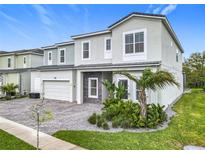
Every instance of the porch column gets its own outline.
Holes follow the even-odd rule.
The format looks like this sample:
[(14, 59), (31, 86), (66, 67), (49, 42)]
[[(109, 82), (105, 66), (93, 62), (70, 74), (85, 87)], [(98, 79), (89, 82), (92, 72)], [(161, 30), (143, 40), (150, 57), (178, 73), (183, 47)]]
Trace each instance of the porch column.
[(83, 102), (83, 73), (82, 72), (78, 70), (77, 72), (77, 76), (76, 91), (76, 96), (77, 104), (82, 104)]

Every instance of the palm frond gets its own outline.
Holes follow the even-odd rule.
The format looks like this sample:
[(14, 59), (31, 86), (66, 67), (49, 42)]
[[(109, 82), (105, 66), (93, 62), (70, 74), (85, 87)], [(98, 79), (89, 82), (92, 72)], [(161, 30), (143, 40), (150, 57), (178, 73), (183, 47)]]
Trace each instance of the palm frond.
[(174, 85), (178, 87), (180, 87), (180, 85), (176, 80), (174, 76), (170, 72), (159, 70), (161, 71), (158, 71), (154, 73), (153, 74), (152, 78), (153, 82), (149, 88), (153, 90), (156, 90), (157, 87), (162, 88), (163, 88), (167, 85)]
[(117, 72), (113, 72), (113, 74), (117, 74), (126, 76), (127, 78), (133, 81), (138, 84), (139, 84), (139, 81), (136, 76), (133, 75), (126, 71), (115, 71)]

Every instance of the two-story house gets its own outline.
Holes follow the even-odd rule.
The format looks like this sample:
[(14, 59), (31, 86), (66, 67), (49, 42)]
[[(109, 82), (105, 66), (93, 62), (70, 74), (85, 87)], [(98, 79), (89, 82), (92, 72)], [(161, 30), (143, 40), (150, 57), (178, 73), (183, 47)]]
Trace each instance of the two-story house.
[(57, 43), (53, 45), (44, 47), (42, 48), (44, 51), (44, 65), (32, 70), (31, 77), (31, 92), (36, 92), (41, 93), (41, 97), (43, 97), (47, 99), (52, 99), (69, 101), (72, 102), (76, 100), (75, 97), (75, 85), (76, 80), (74, 66), (74, 43), (75, 42), (71, 41), (69, 42)]
[(4, 85), (8, 83), (13, 83), (19, 86), (18, 91), (19, 92), (22, 94), (28, 94), (30, 91), (30, 69), (34, 68), (43, 64), (43, 51), (40, 49), (31, 49), (27, 50), (21, 50), (9, 52), (1, 52), (0, 55), (0, 86)]
[(122, 70), (126, 70), (139, 78), (144, 68), (151, 68), (152, 70), (163, 69), (173, 73), (181, 85), (180, 88), (173, 86), (167, 86), (164, 90), (152, 91), (147, 91), (148, 102), (153, 103), (160, 103), (166, 105), (170, 104), (176, 100), (181, 95), (183, 91), (182, 60), (183, 49), (166, 16), (140, 13), (132, 13), (111, 25), (106, 30), (102, 31), (79, 35), (72, 36), (75, 42), (75, 66), (77, 69), (77, 88), (76, 97), (77, 103), (96, 102), (100, 102), (108, 96), (104, 86), (102, 85), (102, 81), (106, 79), (113, 81), (117, 84), (120, 82), (126, 87), (127, 91), (125, 98), (126, 99), (138, 100), (137, 95), (137, 85), (125, 77), (118, 75), (112, 75), (112, 71)]
[(178, 39), (167, 18), (163, 15), (159, 15), (139, 13), (132, 13), (109, 26), (106, 30), (72, 36), (73, 42), (58, 44), (44, 48), (44, 66), (40, 67), (37, 71), (33, 73), (32, 78), (34, 85), (31, 85), (33, 91), (40, 92), (46, 98), (73, 101), (77, 101), (78, 104), (90, 102), (97, 103), (102, 102), (108, 95), (106, 90), (102, 83), (102, 81), (106, 79), (115, 82), (116, 84), (121, 83), (126, 87), (127, 91), (124, 99), (130, 99), (134, 101), (138, 100), (137, 95), (138, 89), (136, 84), (123, 76), (117, 75), (113, 75), (113, 71), (126, 70), (139, 78), (145, 68), (150, 68), (154, 71), (158, 69), (165, 69), (174, 74), (177, 80), (181, 84), (180, 88), (173, 86), (167, 86), (164, 90), (151, 91), (147, 91), (148, 102), (153, 103), (160, 103), (167, 106), (180, 97), (183, 91), (182, 60), (183, 49)]

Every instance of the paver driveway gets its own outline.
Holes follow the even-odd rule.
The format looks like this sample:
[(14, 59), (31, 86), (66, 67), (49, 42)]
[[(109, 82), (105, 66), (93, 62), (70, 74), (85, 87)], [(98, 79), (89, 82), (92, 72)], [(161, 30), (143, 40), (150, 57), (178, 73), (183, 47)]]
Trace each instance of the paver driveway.
[[(44, 100), (45, 106), (46, 109), (52, 111), (54, 118), (50, 121), (46, 122), (41, 125), (41, 131), (46, 133), (51, 134), (59, 130), (93, 130), (97, 129), (95, 125), (90, 125), (87, 121), (88, 117), (94, 112), (99, 112), (103, 105), (99, 104), (93, 104), (89, 103), (78, 105), (74, 103), (65, 102), (61, 101), (49, 100)], [(31, 99), (26, 98), (22, 99), (19, 99), (7, 101), (0, 101), (0, 116), (1, 116), (14, 121), (21, 124), (28, 126), (32, 128), (36, 128), (36, 124), (35, 120), (32, 119), (32, 111), (31, 113), (32, 106), (40, 102), (42, 100)]]

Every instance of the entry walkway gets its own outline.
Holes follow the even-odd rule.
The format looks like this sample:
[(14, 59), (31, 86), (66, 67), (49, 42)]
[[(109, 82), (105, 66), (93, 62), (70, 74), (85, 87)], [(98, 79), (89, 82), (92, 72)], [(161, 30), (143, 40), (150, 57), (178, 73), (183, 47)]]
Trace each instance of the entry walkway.
[[(36, 135), (37, 131), (33, 129), (17, 123), (4, 118), (0, 117), (0, 129), (1, 129), (13, 135), (31, 145), (35, 147), (36, 147), (36, 140), (37, 142)], [(84, 149), (80, 147), (75, 145), (68, 142), (63, 141), (47, 134), (40, 132), (39, 135), (40, 139), (39, 148), (43, 150), (82, 150)]]

